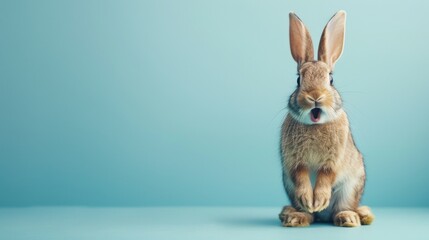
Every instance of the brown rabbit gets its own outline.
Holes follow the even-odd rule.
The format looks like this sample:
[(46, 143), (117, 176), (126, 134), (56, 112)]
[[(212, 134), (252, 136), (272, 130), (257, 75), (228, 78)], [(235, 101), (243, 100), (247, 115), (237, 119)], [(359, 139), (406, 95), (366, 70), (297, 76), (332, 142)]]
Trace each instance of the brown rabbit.
[(332, 73), (336, 62), (342, 54), (344, 42), (346, 15), (345, 11), (339, 11), (329, 21), (323, 31), (318, 51), (318, 61), (314, 60), (313, 46), (310, 34), (301, 20), (293, 13), (289, 13), (290, 23), (290, 46), (293, 58), (298, 64), (298, 84), (297, 88), (290, 97), (288, 105), (288, 113), (282, 126), (281, 141), (281, 150), (283, 170), (283, 181), (285, 189), (290, 200), (292, 206), (285, 206), (279, 216), (284, 226), (292, 227), (297, 226), (307, 226), (315, 220), (326, 221), (331, 221), (338, 226), (352, 227), (369, 224), (373, 221), (374, 216), (368, 207), (359, 205), (365, 182), (365, 170), (362, 156), (355, 144), (350, 129), (347, 115), (342, 106), (342, 99), (333, 84)]

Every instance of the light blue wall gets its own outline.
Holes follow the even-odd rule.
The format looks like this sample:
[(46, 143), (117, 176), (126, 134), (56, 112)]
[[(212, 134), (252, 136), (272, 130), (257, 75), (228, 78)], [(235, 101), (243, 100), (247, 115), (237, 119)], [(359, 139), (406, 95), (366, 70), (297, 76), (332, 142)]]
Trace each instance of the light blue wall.
[(282, 186), (278, 149), (279, 129), (285, 113), (286, 100), (296, 85), (296, 66), (290, 55), (288, 37), (288, 11), (295, 11), (307, 25), (317, 45), (323, 27), (334, 12), (344, 8), (348, 13), (345, 51), (336, 68), (335, 80), (349, 114), (356, 142), (366, 157), (368, 179), (364, 203), (376, 206), (429, 206), (429, 193), (427, 189), (429, 162), (428, 94), (429, 82), (427, 57), (429, 53), (428, 1), (406, 1), (289, 1), (53, 1), (1, 1), (0, 9), (0, 206), (47, 205), (139, 206), (144, 205), (266, 205), (279, 206), (287, 202)]

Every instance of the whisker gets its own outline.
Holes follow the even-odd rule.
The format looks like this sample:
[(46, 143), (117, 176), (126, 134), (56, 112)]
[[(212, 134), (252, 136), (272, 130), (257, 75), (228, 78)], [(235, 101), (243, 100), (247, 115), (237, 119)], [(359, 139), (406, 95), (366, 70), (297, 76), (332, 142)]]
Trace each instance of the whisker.
[(271, 121), (275, 121), (273, 120), (276, 119), (281, 112), (285, 110), (287, 110), (287, 106), (284, 107), (276, 113), (276, 114), (271, 120)]

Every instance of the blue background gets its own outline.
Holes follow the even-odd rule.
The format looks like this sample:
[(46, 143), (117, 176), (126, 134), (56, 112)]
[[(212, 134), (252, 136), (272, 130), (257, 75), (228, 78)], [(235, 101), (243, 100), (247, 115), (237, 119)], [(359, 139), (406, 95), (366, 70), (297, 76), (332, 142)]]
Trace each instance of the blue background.
[(0, 206), (62, 205), (118, 206), (190, 205), (279, 206), (287, 203), (281, 181), (281, 168), (278, 151), (280, 125), (286, 113), (286, 102), (296, 83), (296, 65), (290, 55), (288, 35), (288, 12), (295, 11), (309, 28), (317, 47), (323, 26), (338, 9), (345, 9), (348, 14), (345, 50), (336, 67), (335, 82), (343, 96), (357, 144), (365, 156), (368, 178), (364, 202), (372, 206), (429, 206), (428, 181), (428, 109), (426, 97), (429, 85), (427, 64), (429, 29), (425, 25), (428, 21), (428, 1), (390, 1), (388, 7), (384, 1), (171, 1), (0, 1)]

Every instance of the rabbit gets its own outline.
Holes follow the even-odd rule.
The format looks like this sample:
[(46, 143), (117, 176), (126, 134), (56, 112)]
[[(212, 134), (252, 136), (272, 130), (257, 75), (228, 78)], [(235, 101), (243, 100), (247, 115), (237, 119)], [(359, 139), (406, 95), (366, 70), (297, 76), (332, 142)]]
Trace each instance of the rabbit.
[(340, 95), (334, 86), (332, 75), (336, 61), (340, 58), (343, 51), (345, 34), (346, 12), (341, 10), (330, 19), (323, 31), (318, 50), (318, 61), (314, 60), (312, 40), (306, 27), (297, 15), (293, 12), (289, 13), (290, 27), (289, 32), (292, 57), (298, 63), (298, 71), (297, 88), (290, 96), (288, 104), (288, 112), (281, 129), (281, 153), (283, 172), (283, 185), (292, 205), (283, 207), (279, 216), (283, 226), (290, 227), (308, 226), (315, 221), (332, 222), (335, 226), (352, 227), (371, 224), (375, 217), (368, 206), (359, 206), (365, 183), (366, 175), (362, 155), (355, 145), (346, 112), (344, 111)]

